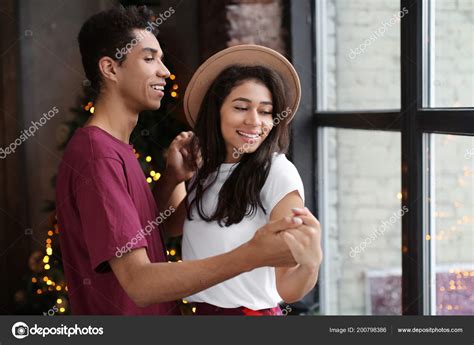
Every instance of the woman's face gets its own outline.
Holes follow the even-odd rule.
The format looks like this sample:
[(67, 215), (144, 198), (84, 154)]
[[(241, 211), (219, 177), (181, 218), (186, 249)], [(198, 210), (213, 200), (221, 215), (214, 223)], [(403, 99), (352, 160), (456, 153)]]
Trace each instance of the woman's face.
[(240, 161), (241, 157), (244, 153), (250, 153), (255, 152), (265, 139), (273, 127), (273, 113), (272, 96), (268, 88), (258, 81), (254, 80), (247, 80), (232, 89), (230, 93), (225, 99), (220, 110), (221, 122), (221, 131), (226, 147), (226, 163), (234, 163)]

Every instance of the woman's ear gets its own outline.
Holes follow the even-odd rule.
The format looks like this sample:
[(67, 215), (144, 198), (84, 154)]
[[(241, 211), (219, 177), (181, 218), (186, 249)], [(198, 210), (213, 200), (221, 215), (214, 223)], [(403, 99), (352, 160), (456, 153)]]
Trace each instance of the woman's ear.
[(100, 73), (102, 74), (104, 80), (108, 80), (117, 81), (117, 62), (111, 58), (106, 56), (104, 56), (98, 61)]

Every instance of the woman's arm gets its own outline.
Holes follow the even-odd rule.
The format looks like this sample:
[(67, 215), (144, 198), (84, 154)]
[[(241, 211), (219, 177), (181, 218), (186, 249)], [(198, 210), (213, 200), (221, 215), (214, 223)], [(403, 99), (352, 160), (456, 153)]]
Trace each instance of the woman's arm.
[(199, 163), (199, 156), (196, 163), (193, 163), (192, 158), (189, 152), (189, 146), (194, 135), (192, 132), (181, 132), (173, 141), (168, 149), (167, 162), (167, 166), (161, 177), (156, 184), (153, 193), (158, 208), (160, 212), (174, 209), (175, 211), (168, 219), (167, 217), (161, 227), (165, 230), (165, 235), (169, 237), (178, 236), (182, 234), (182, 224), (184, 224), (185, 210), (179, 209), (186, 195), (185, 181), (191, 179), (194, 174), (194, 166)]
[(181, 236), (183, 232), (183, 228), (185, 219), (187, 215), (186, 212), (185, 201), (183, 200), (178, 206), (172, 214), (165, 220), (161, 226), (164, 231), (164, 235), (167, 237), (174, 237)]
[[(276, 267), (276, 284), (278, 293), (286, 303), (292, 303), (298, 301), (302, 298), (315, 286), (318, 276), (318, 270), (312, 265), (298, 265), (291, 267)], [(273, 209), (270, 216), (270, 221), (293, 215), (292, 208), (303, 208), (304, 206), (302, 199), (297, 191), (293, 191), (285, 196)]]
[[(175, 185), (174, 190), (172, 190), (173, 182), (162, 182), (159, 186), (157, 183), (155, 190), (155, 199), (157, 203), (158, 210), (161, 212), (168, 210), (175, 210), (167, 219), (166, 217), (160, 227), (162, 228), (166, 237), (174, 237), (182, 235), (184, 221), (186, 216), (185, 200), (186, 194), (186, 190), (184, 182)], [(160, 178), (159, 182), (163, 178)]]

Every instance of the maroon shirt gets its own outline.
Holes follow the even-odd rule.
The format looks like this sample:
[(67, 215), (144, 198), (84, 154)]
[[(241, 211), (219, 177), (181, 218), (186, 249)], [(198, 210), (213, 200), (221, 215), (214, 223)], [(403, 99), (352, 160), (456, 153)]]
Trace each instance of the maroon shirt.
[(78, 129), (68, 144), (59, 169), (56, 188), (56, 204), (60, 234), (60, 242), (72, 313), (82, 315), (157, 315), (178, 314), (178, 309), (175, 302), (162, 303), (143, 308), (136, 306), (123, 289), (111, 269), (107, 261), (126, 252), (121, 248), (146, 248), (147, 254), (151, 262), (167, 262), (162, 235), (156, 225), (158, 212), (155, 201), (133, 150), (133, 146), (124, 143), (98, 127), (91, 126)]

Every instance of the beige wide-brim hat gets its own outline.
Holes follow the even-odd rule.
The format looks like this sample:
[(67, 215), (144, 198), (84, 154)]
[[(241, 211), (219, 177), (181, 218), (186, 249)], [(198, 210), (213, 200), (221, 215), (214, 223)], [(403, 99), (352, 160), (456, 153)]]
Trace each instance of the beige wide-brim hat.
[(262, 66), (270, 69), (279, 74), (285, 85), (285, 89), (287, 104), (285, 104), (284, 109), (290, 108), (291, 112), (288, 116), (288, 123), (293, 119), (299, 105), (301, 96), (301, 87), (298, 75), (291, 63), (282, 55), (272, 49), (263, 46), (246, 44), (234, 46), (221, 51), (212, 56), (203, 63), (197, 70), (189, 83), (184, 95), (184, 109), (187, 121), (191, 127), (195, 126), (198, 114), (203, 99), (212, 83), (221, 72), (232, 65), (247, 66)]

